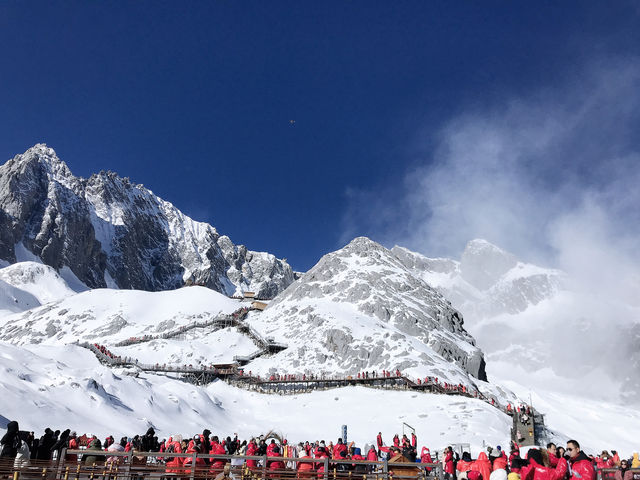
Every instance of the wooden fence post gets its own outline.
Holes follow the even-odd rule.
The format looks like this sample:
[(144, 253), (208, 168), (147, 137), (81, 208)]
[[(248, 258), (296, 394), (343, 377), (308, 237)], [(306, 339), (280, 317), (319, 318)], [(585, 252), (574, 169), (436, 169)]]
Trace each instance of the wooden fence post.
[(262, 479), (265, 480), (267, 475), (266, 476), (267, 468), (267, 455), (265, 454), (263, 458)]

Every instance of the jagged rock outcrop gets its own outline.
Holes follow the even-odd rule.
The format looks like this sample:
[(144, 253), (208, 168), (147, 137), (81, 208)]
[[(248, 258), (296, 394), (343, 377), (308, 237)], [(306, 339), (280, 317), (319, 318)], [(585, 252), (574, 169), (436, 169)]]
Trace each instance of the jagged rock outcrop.
[[(372, 369), (402, 370), (417, 375), (433, 375), (454, 383), (467, 382), (464, 377), (470, 375), (486, 381), (484, 357), (474, 340), (464, 329), (462, 317), (443, 296), (413, 274), (389, 250), (365, 237), (359, 237), (342, 249), (324, 256), (314, 267), (274, 300), (260, 316), (250, 321), (260, 331), (290, 345), (290, 348), (276, 355), (272, 362), (287, 371), (341, 371), (354, 374), (360, 371)], [(253, 371), (263, 371), (269, 361), (258, 360), (250, 365)]]
[(228, 237), (219, 235), (215, 228), (207, 224), (194, 221), (147, 189), (111, 172), (101, 172), (86, 179), (74, 177), (65, 163), (60, 160), (52, 149), (43, 144), (38, 144), (0, 166), (0, 259), (13, 263), (17, 261), (16, 246), (21, 246), (58, 271), (66, 265), (88, 287), (113, 287), (154, 291), (178, 288), (186, 284), (203, 285), (228, 295), (245, 290), (255, 291), (259, 297), (272, 298), (294, 281), (294, 274), (286, 262), (266, 253), (248, 251), (244, 246), (235, 246)]

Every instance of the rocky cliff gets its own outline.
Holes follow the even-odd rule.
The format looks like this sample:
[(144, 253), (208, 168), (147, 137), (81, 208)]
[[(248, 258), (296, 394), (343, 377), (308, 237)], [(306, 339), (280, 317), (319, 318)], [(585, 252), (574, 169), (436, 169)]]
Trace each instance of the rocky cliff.
[(38, 144), (0, 166), (0, 259), (13, 263), (21, 259), (21, 252), (26, 252), (59, 271), (67, 266), (89, 288), (108, 287), (156, 291), (177, 288), (186, 284), (202, 285), (228, 295), (244, 291), (255, 291), (259, 297), (272, 298), (294, 281), (294, 273), (286, 262), (266, 253), (251, 251), (221, 235), (210, 225), (194, 221), (147, 189), (111, 172), (101, 172), (86, 179), (74, 177), (66, 164), (58, 158), (54, 150), (43, 144)]
[(351, 374), (366, 370), (398, 369), (418, 377), (432, 375), (453, 383), (469, 383), (468, 375), (486, 381), (484, 355), (464, 328), (461, 314), (439, 293), (405, 267), (387, 248), (361, 236), (338, 251), (325, 255), (314, 267), (274, 300), (262, 314), (250, 317), (251, 324), (265, 336), (270, 336), (289, 345), (288, 349), (269, 359), (260, 359), (250, 365), (253, 371), (264, 372), (271, 366), (289, 372), (343, 372)]

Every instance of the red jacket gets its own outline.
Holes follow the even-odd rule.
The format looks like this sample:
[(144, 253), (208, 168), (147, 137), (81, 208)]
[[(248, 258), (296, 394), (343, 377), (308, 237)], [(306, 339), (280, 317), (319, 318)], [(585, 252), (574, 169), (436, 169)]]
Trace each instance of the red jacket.
[(382, 436), (379, 434), (377, 437), (377, 445), (379, 449), (383, 444), (382, 437)]
[(506, 471), (507, 465), (507, 461), (506, 456), (503, 455), (494, 459), (493, 466), (493, 471), (500, 469), (505, 469)]
[(490, 478), (491, 470), (491, 463), (487, 457), (486, 452), (480, 452), (477, 460), (473, 462), (471, 470), (479, 471), (484, 480)]
[[(210, 471), (213, 473), (218, 473), (222, 470), (225, 463), (228, 461), (224, 459), (210, 459), (212, 460)], [(226, 455), (226, 451), (223, 445), (219, 443), (212, 441), (211, 445), (211, 449), (209, 453), (212, 455)]]
[(570, 459), (572, 476), (572, 480), (595, 480), (596, 478), (595, 470), (592, 461), (581, 451), (579, 455), (575, 458)]
[[(183, 467), (185, 468), (184, 472), (187, 474), (191, 474), (191, 468), (193, 460), (194, 459), (187, 457), (180, 459), (183, 463)], [(204, 459), (200, 458), (196, 458), (196, 470), (197, 470), (206, 466)], [(191, 441), (186, 451), (187, 454), (191, 454), (196, 453), (196, 451), (193, 445), (193, 441)]]
[(449, 451), (444, 459), (444, 467), (445, 473), (454, 474), (453, 453)]
[(521, 480), (562, 480), (567, 472), (567, 461), (563, 458), (558, 460), (556, 468), (550, 468), (539, 465), (532, 459), (529, 460), (530, 464), (522, 468), (520, 473), (521, 477)]
[(378, 461), (378, 457), (376, 452), (372, 445), (367, 454), (367, 461)]
[[(319, 478), (321, 475), (319, 474), (324, 473), (324, 462), (317, 462), (319, 463), (315, 463), (315, 468), (318, 473)], [(316, 451), (315, 457), (318, 459), (328, 458), (327, 452), (323, 451)]]
[[(298, 471), (304, 471), (302, 472), (314, 470), (313, 469), (314, 464), (311, 462), (297, 462), (296, 469)], [(308, 459), (310, 458), (308, 454), (304, 453), (302, 453), (300, 457), (302, 459)]]
[[(69, 440), (69, 444), (68, 449), (71, 450), (76, 450), (79, 448), (78, 445), (76, 438), (72, 438)], [(72, 454), (67, 454), (65, 459), (67, 462), (76, 463), (77, 461), (77, 456), (76, 454), (70, 455)]]
[(596, 460), (596, 465), (598, 469), (611, 468), (615, 467), (614, 466), (614, 462), (612, 458), (610, 456), (606, 461), (601, 458), (602, 457), (597, 457)]
[[(273, 471), (274, 470), (281, 470), (285, 468), (284, 462), (280, 460), (273, 460), (275, 461), (270, 461), (269, 464), (268, 469)], [(269, 456), (274, 457), (281, 457), (280, 453), (275, 451)]]
[(343, 443), (339, 443), (334, 446), (333, 453), (333, 458), (335, 459), (339, 459), (343, 457), (339, 454), (342, 452), (347, 452), (347, 446)]
[[(247, 456), (255, 456), (258, 449), (258, 447), (254, 440), (248, 443), (246, 453)], [(248, 468), (257, 468), (257, 460), (247, 459), (246, 462)]]

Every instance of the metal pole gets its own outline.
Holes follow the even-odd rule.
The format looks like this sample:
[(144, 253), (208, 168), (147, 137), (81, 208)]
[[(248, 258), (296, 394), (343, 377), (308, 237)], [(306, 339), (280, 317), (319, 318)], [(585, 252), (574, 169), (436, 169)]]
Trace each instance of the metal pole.
[(194, 452), (192, 455), (192, 467), (190, 477), (191, 480), (194, 480), (195, 477), (196, 461), (197, 454)]

